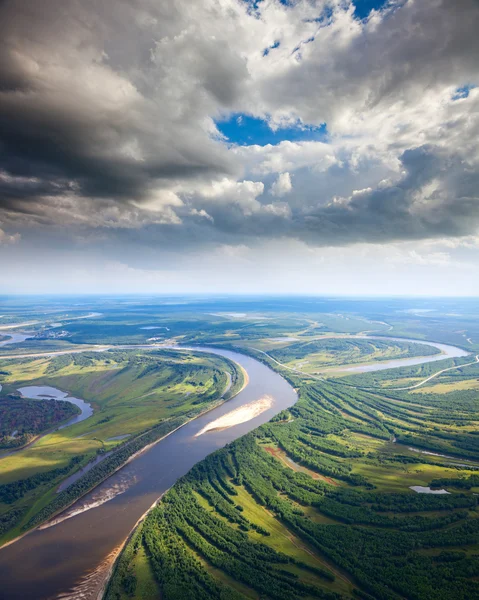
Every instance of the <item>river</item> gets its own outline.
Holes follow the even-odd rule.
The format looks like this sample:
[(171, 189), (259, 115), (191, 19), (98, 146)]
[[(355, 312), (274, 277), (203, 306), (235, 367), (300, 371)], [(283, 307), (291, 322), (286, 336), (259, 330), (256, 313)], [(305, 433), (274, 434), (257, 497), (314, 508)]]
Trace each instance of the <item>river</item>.
[[(214, 451), (268, 421), (279, 412), (295, 403), (298, 395), (285, 379), (257, 360), (234, 352), (212, 349), (202, 349), (231, 359), (244, 368), (249, 376), (249, 383), (236, 397), (178, 429), (127, 465), (76, 503), (60, 517), (58, 524), (33, 531), (13, 544), (0, 549), (0, 595), (3, 600), (40, 600), (54, 598), (95, 598), (100, 590), (114, 554), (138, 520), (159, 497), (198, 462)], [(233, 410), (265, 397), (272, 397), (271, 407), (249, 421), (221, 430), (209, 431), (200, 436), (196, 435), (212, 421)]]
[[(245, 369), (249, 377), (248, 385), (234, 398), (175, 431), (124, 467), (51, 522), (25, 536), (13, 544), (0, 549), (0, 592), (2, 600), (35, 600), (97, 598), (113, 560), (128, 534), (151, 505), (183, 475), (207, 455), (268, 421), (280, 411), (293, 405), (297, 399), (296, 392), (285, 379), (257, 360), (235, 352), (210, 348), (194, 348), (195, 351), (209, 352), (229, 358)], [(248, 421), (222, 430), (214, 429), (199, 435), (209, 424), (225, 414), (266, 397), (271, 398), (270, 408)], [(438, 347), (442, 353), (431, 357), (416, 357), (354, 367), (349, 370), (375, 370), (424, 363), (468, 354), (460, 348), (420, 340), (422, 343)]]
[(402, 338), (378, 336), (355, 336), (367, 339), (388, 340), (392, 341), (405, 342), (427, 345), (439, 349), (440, 353), (429, 356), (422, 357), (402, 358), (348, 367), (334, 367), (334, 370), (346, 372), (357, 373), (369, 372), (409, 366), (414, 366), (420, 364), (434, 362), (449, 358), (464, 357), (469, 355), (470, 353), (460, 348), (445, 344), (415, 339)]

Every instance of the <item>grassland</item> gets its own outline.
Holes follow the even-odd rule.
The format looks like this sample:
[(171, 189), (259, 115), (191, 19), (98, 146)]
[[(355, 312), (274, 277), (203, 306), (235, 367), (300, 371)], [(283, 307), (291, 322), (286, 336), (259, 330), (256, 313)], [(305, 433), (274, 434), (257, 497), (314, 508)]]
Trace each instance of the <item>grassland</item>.
[(234, 391), (242, 376), (231, 362), (215, 356), (168, 351), (144, 352), (134, 350), (64, 355), (54, 358), (23, 359), (17, 362), (9, 361), (2, 365), (3, 379), (3, 393), (13, 393), (16, 388), (28, 385), (46, 385), (58, 388), (91, 403), (95, 414), (84, 421), (41, 437), (38, 441), (14, 454), (0, 454), (0, 519), (7, 523), (12, 521), (7, 515), (21, 515), (15, 522), (15, 527), (5, 527), (0, 541), (4, 542), (17, 534), (53, 501), (57, 499), (55, 489), (62, 480), (98, 456), (135, 444), (145, 433), (164, 423), (166, 433), (169, 426), (174, 427), (211, 406), (221, 398), (231, 380), (233, 384), (228, 395)]

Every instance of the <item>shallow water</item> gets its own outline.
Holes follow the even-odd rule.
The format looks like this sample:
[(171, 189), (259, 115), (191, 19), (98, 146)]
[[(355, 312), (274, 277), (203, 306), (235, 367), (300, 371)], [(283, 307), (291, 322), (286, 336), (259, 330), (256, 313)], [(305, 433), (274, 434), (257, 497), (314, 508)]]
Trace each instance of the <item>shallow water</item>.
[(32, 399), (52, 399), (63, 400), (76, 405), (81, 411), (80, 415), (76, 415), (58, 428), (60, 430), (73, 424), (78, 423), (88, 418), (93, 414), (93, 410), (90, 404), (81, 399), (69, 396), (67, 393), (50, 386), (28, 386), (26, 387), (18, 388), (18, 390), (25, 398)]
[(450, 494), (450, 492), (449, 492), (444, 489), (434, 490), (429, 487), (421, 486), (409, 486), (411, 487), (409, 488), (418, 493), (427, 494), (441, 495), (446, 494)]

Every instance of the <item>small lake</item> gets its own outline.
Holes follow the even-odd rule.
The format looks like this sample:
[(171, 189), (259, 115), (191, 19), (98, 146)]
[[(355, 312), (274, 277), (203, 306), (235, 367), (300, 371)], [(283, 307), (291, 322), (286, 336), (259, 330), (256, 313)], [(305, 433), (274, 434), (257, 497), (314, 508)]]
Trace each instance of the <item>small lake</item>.
[(9, 339), (0, 342), (0, 347), (8, 345), (22, 342), (32, 337), (32, 334), (20, 333), (14, 333), (7, 331), (0, 331), (1, 335), (9, 336)]
[(430, 487), (420, 486), (410, 486), (410, 489), (418, 493), (423, 494), (428, 494), (439, 495), (450, 494), (450, 492), (449, 492), (444, 489), (434, 490), (436, 489), (431, 489)]
[(76, 405), (81, 411), (80, 415), (76, 415), (56, 429), (60, 430), (73, 424), (78, 423), (88, 418), (93, 414), (93, 410), (90, 404), (81, 399), (70, 396), (67, 393), (50, 386), (28, 386), (26, 387), (18, 388), (18, 390), (25, 398), (37, 400), (47, 400), (51, 399), (62, 400)]

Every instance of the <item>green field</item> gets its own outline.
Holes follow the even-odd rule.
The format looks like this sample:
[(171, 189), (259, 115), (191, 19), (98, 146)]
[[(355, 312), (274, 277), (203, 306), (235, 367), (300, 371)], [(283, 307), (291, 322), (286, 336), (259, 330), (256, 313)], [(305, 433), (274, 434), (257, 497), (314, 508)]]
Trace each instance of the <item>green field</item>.
[[(227, 383), (226, 371), (233, 377), (232, 393), (242, 385), (242, 375), (227, 361), (211, 356), (151, 349), (92, 351), (94, 345), (161, 343), (211, 345), (238, 350), (257, 358), (285, 376), (298, 391), (299, 402), (266, 424), (199, 463), (169, 491), (132, 536), (119, 560), (106, 597), (110, 600), (137, 598), (238, 600), (244, 598), (275, 600), (361, 598), (365, 600), (467, 600), (479, 597), (479, 435), (479, 364), (470, 365), (479, 349), (478, 305), (472, 300), (409, 301), (405, 300), (293, 299), (95, 298), (87, 299), (1, 300), (1, 324), (37, 321), (29, 328), (43, 338), (1, 347), (0, 355), (33, 354), (51, 350), (82, 351), (65, 355), (0, 361), (2, 395), (14, 394), (18, 387), (39, 384), (54, 386), (91, 403), (96, 411), (89, 420), (41, 438), (32, 446), (0, 459), (0, 529), (3, 542), (37, 524), (98, 483), (135, 451), (218, 401)], [(335, 367), (431, 354), (436, 351), (420, 340), (453, 343), (471, 351), (471, 356), (421, 365), (353, 375), (334, 371)], [(94, 457), (113, 448), (116, 452), (65, 492), (55, 494), (59, 482)], [(411, 485), (446, 489), (449, 494), (435, 495), (415, 493)], [(362, 338), (358, 334), (414, 338), (418, 343)], [(415, 389), (403, 390), (448, 367), (457, 366)], [(57, 331), (67, 331), (65, 338), (54, 339)]]
[[(94, 415), (82, 422), (44, 436), (33, 444), (10, 455), (0, 455), (0, 518), (10, 524), (9, 515), (22, 513), (13, 529), (5, 526), (0, 540), (4, 541), (17, 534), (55, 497), (55, 489), (62, 480), (98, 455), (134, 443), (141, 435), (164, 423), (164, 432), (210, 407), (221, 398), (230, 378), (233, 384), (229, 394), (235, 391), (243, 378), (231, 362), (213, 355), (196, 355), (186, 352), (162, 350), (149, 352), (135, 351), (118, 351), (64, 355), (55, 358), (23, 359), (17, 362), (7, 361), (2, 365), (3, 379), (3, 394), (13, 393), (19, 387), (30, 385), (46, 385), (55, 387), (91, 403), (94, 409)], [(32, 401), (33, 409), (38, 406)]]

